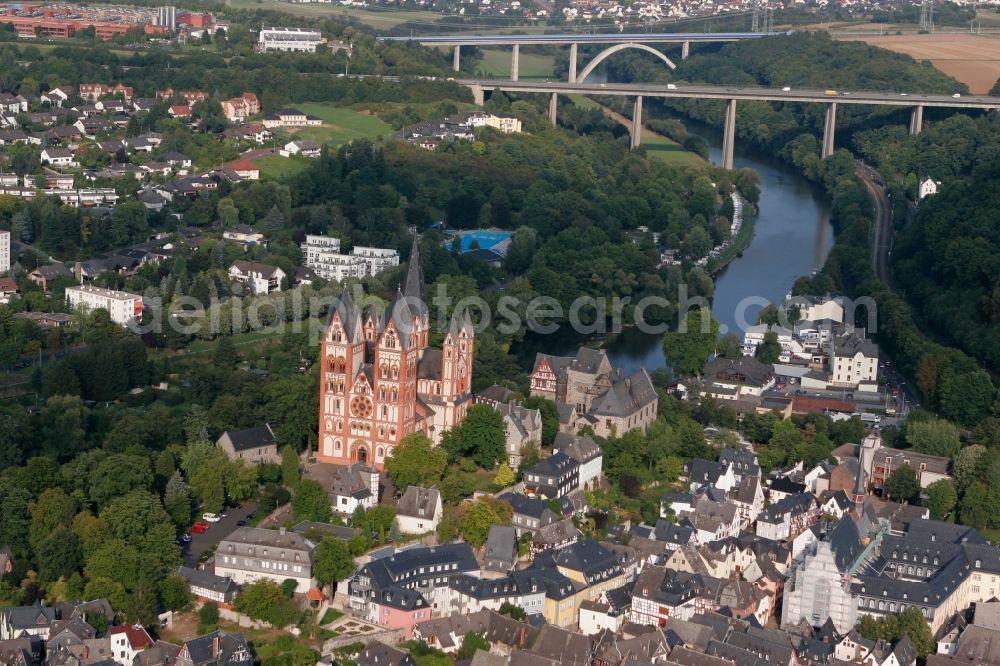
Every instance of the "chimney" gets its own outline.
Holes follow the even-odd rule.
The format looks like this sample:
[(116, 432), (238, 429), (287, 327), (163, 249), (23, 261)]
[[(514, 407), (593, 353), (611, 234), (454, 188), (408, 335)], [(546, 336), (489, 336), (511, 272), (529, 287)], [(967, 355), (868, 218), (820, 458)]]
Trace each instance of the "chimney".
[(85, 660), (89, 658), (89, 646), (85, 644), (83, 647), (82, 655), (82, 659)]
[(218, 656), (220, 649), (220, 638), (217, 632), (212, 639), (212, 646), (211, 651), (212, 657)]
[(74, 278), (78, 283), (83, 284), (82, 267), (81, 262), (77, 261), (74, 265)]
[(286, 534), (286, 528), (283, 526), (279, 528), (279, 535), (283, 535), (282, 536)]

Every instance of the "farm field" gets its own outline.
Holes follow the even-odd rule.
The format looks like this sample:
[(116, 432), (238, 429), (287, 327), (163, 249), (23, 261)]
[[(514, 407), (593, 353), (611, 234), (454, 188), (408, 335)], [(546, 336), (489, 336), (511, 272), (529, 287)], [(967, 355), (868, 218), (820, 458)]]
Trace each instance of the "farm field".
[(295, 106), (308, 115), (313, 115), (323, 120), (322, 126), (304, 128), (294, 131), (294, 138), (311, 140), (330, 145), (339, 145), (358, 138), (374, 139), (380, 136), (386, 137), (393, 132), (392, 128), (377, 117), (349, 109), (318, 103), (302, 103)]
[(274, 0), (230, 0), (232, 7), (248, 9), (265, 9), (303, 16), (348, 16), (376, 30), (389, 30), (399, 25), (410, 21), (432, 23), (446, 17), (441, 13), (419, 10), (374, 11), (342, 6), (338, 4), (278, 2)]
[(904, 35), (838, 36), (838, 39), (859, 41), (900, 53), (909, 55), (919, 60), (928, 60), (939, 70), (966, 84), (972, 93), (981, 94), (988, 92), (1000, 77), (1000, 38), (992, 36), (949, 33), (940, 33), (925, 35)]
[[(528, 79), (551, 79), (554, 75), (554, 56), (545, 54), (533, 53), (522, 47), (519, 57), (519, 78), (523, 80)], [(509, 78), (510, 74), (512, 54), (510, 49), (498, 49), (483, 49), (484, 58), (476, 65), (476, 73), (486, 77)]]

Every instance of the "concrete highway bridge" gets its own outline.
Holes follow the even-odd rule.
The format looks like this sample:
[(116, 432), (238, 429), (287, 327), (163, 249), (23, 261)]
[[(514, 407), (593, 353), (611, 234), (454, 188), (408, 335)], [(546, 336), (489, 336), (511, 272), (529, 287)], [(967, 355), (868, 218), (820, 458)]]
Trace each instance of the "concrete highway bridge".
[[(437, 46), (454, 47), (453, 68), (456, 73), (460, 68), (462, 46), (512, 46), (511, 80), (517, 81), (519, 77), (519, 54), (521, 45), (570, 45), (568, 82), (586, 79), (587, 75), (605, 59), (616, 52), (626, 49), (636, 49), (645, 51), (659, 58), (672, 70), (676, 65), (661, 52), (649, 46), (648, 44), (681, 43), (681, 58), (687, 59), (690, 43), (729, 42), (766, 37), (775, 33), (733, 32), (729, 33), (618, 33), (596, 34), (543, 34), (521, 35), (440, 35), (397, 37), (377, 37), (382, 41), (410, 41), (427, 46)], [(577, 71), (578, 60), (577, 53), (579, 44), (611, 44), (608, 48), (597, 55), (578, 76)]]
[(824, 104), (826, 109), (821, 155), (824, 159), (833, 153), (837, 105), (866, 105), (907, 107), (911, 109), (910, 133), (915, 135), (922, 130), (924, 108), (1000, 110), (1000, 98), (980, 95), (901, 93), (843, 90), (821, 90), (782, 88), (741, 87), (683, 83), (669, 84), (634, 84), (562, 82), (526, 82), (505, 80), (457, 79), (456, 82), (471, 88), (477, 105), (484, 104), (486, 92), (499, 89), (504, 92), (550, 94), (549, 119), (555, 125), (558, 94), (574, 94), (635, 97), (630, 141), (632, 146), (639, 147), (642, 122), (642, 105), (644, 97), (724, 100), (726, 104), (722, 158), (724, 168), (733, 168), (737, 102), (743, 100), (795, 103)]

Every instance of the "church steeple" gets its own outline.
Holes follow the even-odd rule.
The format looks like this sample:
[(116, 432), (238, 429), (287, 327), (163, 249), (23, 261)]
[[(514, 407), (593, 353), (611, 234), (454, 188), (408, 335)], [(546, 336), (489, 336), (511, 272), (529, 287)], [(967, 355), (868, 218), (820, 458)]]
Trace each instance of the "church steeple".
[(403, 296), (409, 299), (422, 299), (423, 277), (420, 267), (419, 240), (418, 234), (414, 232), (412, 247), (408, 263), (407, 274), (403, 290)]
[(858, 450), (858, 469), (851, 499), (852, 499), (860, 515), (866, 498), (865, 473), (865, 467), (864, 463), (865, 459), (864, 445), (859, 445)]

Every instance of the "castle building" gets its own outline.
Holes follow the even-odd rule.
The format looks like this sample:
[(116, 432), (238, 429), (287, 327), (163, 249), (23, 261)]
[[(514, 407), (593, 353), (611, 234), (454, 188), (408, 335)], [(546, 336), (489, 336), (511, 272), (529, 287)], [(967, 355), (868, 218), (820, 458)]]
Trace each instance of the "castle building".
[(471, 385), (473, 339), (474, 334), (467, 310), (460, 321), (457, 314), (446, 331), (441, 349), (428, 349), (429, 313), (422, 297), (422, 276), (419, 266), (419, 251), (415, 238), (404, 287), (382, 313), (373, 308), (359, 309), (346, 288), (332, 311), (322, 344), (319, 413), (318, 461), (343, 465), (361, 462), (382, 469), (393, 448), (407, 435), (421, 430), (437, 444), (443, 432), (461, 422), (472, 400)]

